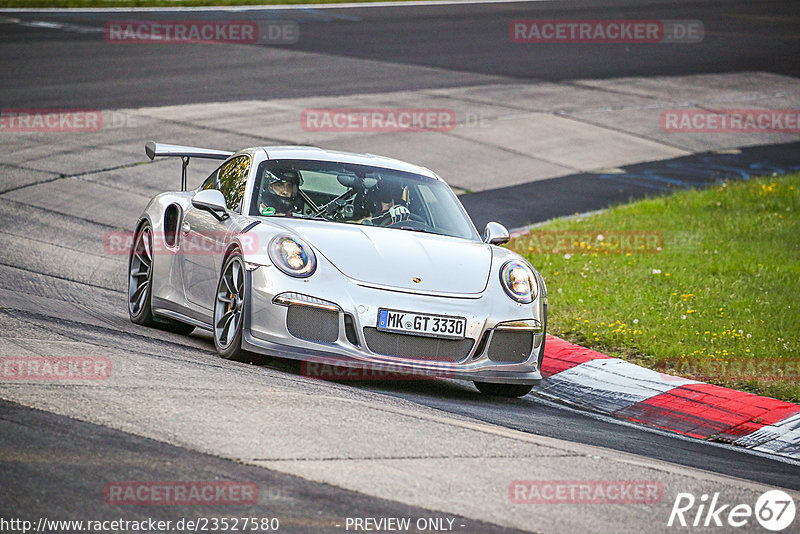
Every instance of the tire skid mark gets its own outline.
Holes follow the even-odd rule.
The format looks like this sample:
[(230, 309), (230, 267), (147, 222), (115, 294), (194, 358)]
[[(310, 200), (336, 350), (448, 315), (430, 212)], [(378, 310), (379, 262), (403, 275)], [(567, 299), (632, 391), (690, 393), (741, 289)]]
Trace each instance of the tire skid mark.
[[(128, 168), (147, 163), (148, 162), (135, 162), (104, 168), (66, 174), (62, 173), (56, 177), (18, 186), (10, 189), (5, 190), (0, 193), (0, 196), (13, 192), (40, 185), (51, 183), (62, 179), (79, 178), (90, 175), (95, 174)], [(51, 171), (37, 171), (40, 172), (53, 172)], [(141, 196), (147, 196), (141, 193), (140, 192)], [(106, 184), (98, 184), (102, 186)]]
[[(26, 267), (0, 262), (0, 266), (16, 269), (30, 273), (54, 278), (65, 281), (83, 285), (97, 289), (112, 291), (115, 291), (113, 288), (76, 280), (50, 273), (44, 273)], [(115, 290), (116, 292), (125, 293), (120, 290)]]
[[(102, 342), (90, 336), (94, 334), (99, 335), (108, 335), (152, 343), (163, 344), (190, 351), (195, 351), (200, 355), (208, 356), (209, 352), (202, 348), (174, 341), (107, 327), (98, 325), (93, 325), (60, 317), (14, 308), (0, 307), (0, 314), (18, 318), (23, 318), (37, 325), (46, 324), (50, 327), (51, 331), (75, 342), (102, 348), (113, 346), (119, 350), (130, 351), (124, 343), (115, 344)], [(144, 352), (137, 349), (136, 354), (169, 361), (186, 363), (206, 367), (225, 368), (224, 363), (212, 363), (171, 356), (164, 352)], [(186, 352), (182, 352), (181, 356), (187, 356)], [(85, 333), (85, 337), (80, 336)]]
[(111, 225), (97, 221), (48, 208), (45, 208), (24, 202), (6, 198), (2, 198), (2, 194), (0, 194), (0, 202), (8, 202), (23, 206), (27, 209), (40, 211), (46, 214), (53, 214), (84, 223), (88, 223), (108, 229), (115, 230), (123, 230), (128, 228), (120, 226)]

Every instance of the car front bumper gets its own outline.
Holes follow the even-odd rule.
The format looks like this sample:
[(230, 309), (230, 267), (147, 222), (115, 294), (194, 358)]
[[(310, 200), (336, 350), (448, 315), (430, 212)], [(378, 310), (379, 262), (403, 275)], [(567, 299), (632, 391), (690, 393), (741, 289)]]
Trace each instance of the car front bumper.
[[(304, 361), (303, 373), (313, 377), (340, 379), (418, 379), (436, 377), (498, 383), (536, 385), (541, 381), (540, 364), (543, 355), (546, 320), (546, 302), (538, 298), (531, 304), (519, 304), (506, 297), (501, 288), (490, 285), (482, 294), (467, 296), (447, 296), (413, 293), (395, 289), (371, 287), (330, 271), (315, 273), (313, 280), (290, 278), (271, 266), (251, 266), (247, 270), (246, 308), (242, 347), (253, 352)], [(376, 329), (379, 308), (406, 310), (417, 313), (466, 317), (466, 338), (460, 342), (405, 334), (387, 334)], [(497, 361), (509, 358), (500, 346), (517, 348), (512, 361)], [(342, 368), (355, 371), (343, 373)]]

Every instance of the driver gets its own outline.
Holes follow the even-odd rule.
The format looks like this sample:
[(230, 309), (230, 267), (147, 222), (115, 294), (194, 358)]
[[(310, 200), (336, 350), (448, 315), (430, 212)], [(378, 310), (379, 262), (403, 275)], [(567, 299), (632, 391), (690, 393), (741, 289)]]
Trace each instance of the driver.
[(291, 216), (293, 212), (299, 209), (299, 187), (304, 182), (299, 172), (293, 169), (282, 169), (271, 172), (266, 170), (262, 180), (262, 184), (259, 199), (259, 214), (267, 216), (277, 214)]
[(411, 214), (408, 208), (404, 205), (403, 194), (404, 188), (398, 184), (390, 183), (386, 181), (380, 181), (377, 185), (368, 191), (367, 197), (373, 204), (372, 214), (374, 215), (369, 219), (374, 226), (387, 226), (391, 224), (408, 220)]

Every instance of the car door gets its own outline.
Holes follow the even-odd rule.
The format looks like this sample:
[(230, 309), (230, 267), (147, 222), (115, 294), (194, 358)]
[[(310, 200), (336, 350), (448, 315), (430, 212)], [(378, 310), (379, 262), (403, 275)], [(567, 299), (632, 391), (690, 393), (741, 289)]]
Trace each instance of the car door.
[(230, 215), (221, 221), (208, 211), (189, 206), (185, 214), (181, 229), (181, 259), (185, 294), (188, 301), (210, 313), (213, 307), (218, 278), (229, 235), (238, 229), (236, 218), (241, 209), (242, 200), (251, 164), (249, 155), (242, 155), (227, 161), (206, 179), (201, 189), (216, 189), (222, 192)]

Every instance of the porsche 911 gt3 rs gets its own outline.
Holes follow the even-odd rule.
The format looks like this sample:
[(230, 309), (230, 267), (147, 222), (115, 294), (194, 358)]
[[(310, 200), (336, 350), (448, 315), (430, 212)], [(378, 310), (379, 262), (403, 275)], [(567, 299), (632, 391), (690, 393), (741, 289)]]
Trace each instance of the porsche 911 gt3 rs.
[[(150, 142), (144, 147), (150, 159), (161, 156), (183, 159), (183, 190), (159, 194), (151, 200), (136, 224), (130, 253), (128, 305), (131, 321), (141, 325), (159, 325), (185, 334), (197, 327), (211, 331), (220, 357), (241, 360), (250, 352), (349, 369), (392, 369), (400, 373), (471, 380), (485, 394), (522, 397), (541, 381), (540, 369), (544, 352), (547, 306), (546, 286), (540, 274), (521, 255), (499, 246), (509, 240), (508, 231), (498, 223), (488, 223), (482, 240), (458, 199), (444, 181), (428, 169), (389, 158), (302, 146), (246, 148), (235, 153)], [(191, 157), (222, 160), (222, 164), (195, 189), (187, 191), (187, 165)]]

